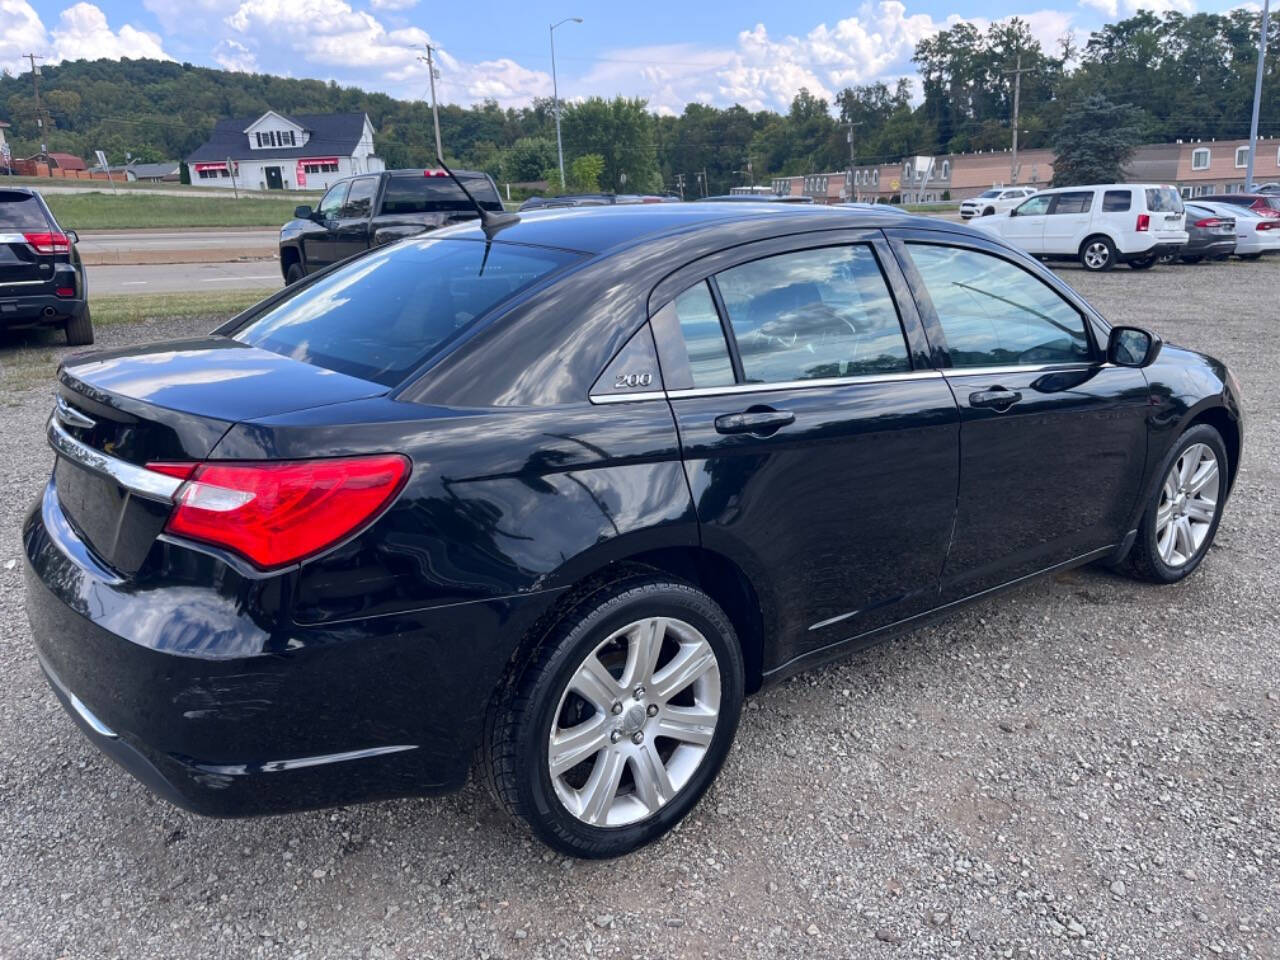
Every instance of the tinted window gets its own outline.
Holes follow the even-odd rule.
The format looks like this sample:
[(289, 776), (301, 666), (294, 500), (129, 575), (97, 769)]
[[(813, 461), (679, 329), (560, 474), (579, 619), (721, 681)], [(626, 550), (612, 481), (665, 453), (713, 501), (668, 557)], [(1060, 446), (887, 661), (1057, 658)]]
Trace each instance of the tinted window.
[(979, 195), (982, 198), (995, 198), (1001, 196), (1001, 191), (997, 189), (991, 189), (993, 190), (988, 190)]
[(38, 200), (32, 194), (0, 190), (0, 228), (14, 228), (20, 230), (33, 230), (47, 231), (50, 225)]
[(720, 386), (733, 383), (735, 379), (722, 327), (707, 284), (702, 282), (679, 295), (674, 302), (674, 308), (687, 350), (690, 370), (695, 387)]
[(1027, 216), (1042, 215), (1046, 213), (1050, 204), (1052, 199), (1052, 195), (1041, 195), (1033, 197), (1022, 204), (1015, 208), (1014, 213), (1018, 216)]
[(335, 219), (338, 215), (346, 197), (351, 182), (343, 182), (336, 185), (327, 192), (322, 199), (317, 211), (324, 219)]
[(1178, 191), (1172, 187), (1160, 187), (1145, 189), (1147, 208), (1148, 212), (1183, 213), (1182, 199)]
[(572, 254), (541, 248), (494, 243), (485, 258), (485, 244), (472, 240), (426, 240), (376, 251), (307, 286), (236, 331), (236, 340), (305, 362), (389, 386), (395, 384), (477, 318), (508, 297), (576, 257)]
[[(475, 209), (455, 182), (447, 177), (427, 176), (393, 176), (388, 179), (380, 211), (385, 214), (398, 214), (432, 212), (470, 212)], [(502, 211), (502, 203), (494, 187), (487, 177), (463, 177), (463, 182), (472, 195), (487, 209)]]
[(911, 258), (919, 271), (946, 338), (953, 367), (974, 367), (1080, 361), (1089, 359), (1088, 341), (1082, 316), (1041, 280), (1003, 259), (976, 251), (936, 245), (909, 244)]
[(1090, 210), (1093, 198), (1093, 191), (1076, 191), (1057, 194), (1052, 210), (1052, 214), (1072, 214), (1085, 213)]
[(872, 248), (866, 245), (851, 245), (786, 254), (747, 263), (723, 272), (717, 278), (741, 357), (745, 379), (749, 382), (771, 382), (852, 376), (908, 370), (910, 364), (897, 312)]
[(352, 181), (349, 193), (339, 215), (343, 218), (363, 218), (371, 215), (373, 201), (378, 185), (378, 179), (373, 176)]
[(1104, 192), (1102, 207), (1103, 212), (1122, 212), (1129, 211), (1131, 207), (1131, 192), (1127, 190), (1108, 190)]

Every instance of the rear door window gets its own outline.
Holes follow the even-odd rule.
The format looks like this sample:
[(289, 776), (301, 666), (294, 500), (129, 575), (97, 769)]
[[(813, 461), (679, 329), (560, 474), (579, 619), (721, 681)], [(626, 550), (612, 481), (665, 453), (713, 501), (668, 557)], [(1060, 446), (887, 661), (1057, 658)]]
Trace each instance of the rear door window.
[(39, 200), (33, 195), (22, 192), (0, 190), (0, 231), (15, 231), (19, 232), (32, 230), (47, 231), (50, 226)]
[(944, 335), (953, 368), (1080, 362), (1090, 360), (1090, 347), (1083, 317), (1043, 281), (1000, 257), (972, 249), (910, 242), (908, 247)]
[(395, 385), (484, 314), (538, 280), (579, 258), (576, 254), (539, 247), (493, 243), (486, 253), (486, 243), (459, 239), (422, 240), (374, 251), (301, 289), (231, 334), (235, 340), (307, 363), (388, 386)]
[(1055, 215), (1087, 213), (1090, 209), (1094, 195), (1092, 191), (1073, 191), (1058, 194), (1054, 196), (1054, 200), (1050, 213)]
[(1102, 212), (1125, 212), (1131, 209), (1131, 191), (1126, 190), (1108, 190), (1104, 192), (1102, 207)]
[(738, 349), (746, 382), (764, 383), (859, 376), (910, 370), (911, 366), (897, 310), (873, 249), (868, 244), (853, 244), (784, 254), (746, 263), (718, 274), (716, 279)]
[[(438, 212), (473, 212), (474, 208), (457, 184), (449, 177), (425, 176), (392, 176), (388, 180), (381, 207), (382, 214), (404, 214)], [(465, 186), (484, 208), (500, 211), (504, 208), (495, 188), (487, 177), (462, 177)]]
[(723, 329), (708, 284), (704, 281), (685, 291), (677, 297), (670, 308), (674, 310), (683, 341), (687, 351), (689, 367), (695, 388), (721, 386), (734, 383), (735, 376)]

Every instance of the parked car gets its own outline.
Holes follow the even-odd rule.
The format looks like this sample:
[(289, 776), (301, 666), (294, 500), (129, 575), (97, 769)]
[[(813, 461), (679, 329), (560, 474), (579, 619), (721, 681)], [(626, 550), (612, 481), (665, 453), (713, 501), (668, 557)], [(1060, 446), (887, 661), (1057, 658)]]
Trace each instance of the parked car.
[(1041, 259), (1077, 259), (1087, 271), (1108, 271), (1117, 263), (1126, 263), (1135, 269), (1148, 269), (1164, 254), (1178, 252), (1188, 240), (1182, 201), (1175, 187), (1155, 185), (1108, 184), (1045, 190), (1004, 214), (978, 219), (972, 224)]
[[(1186, 245), (1176, 254), (1169, 254), (1170, 257), (1178, 256), (1184, 263), (1195, 263), (1207, 259), (1224, 259), (1236, 251), (1236, 218), (1233, 214), (1227, 215), (1213, 209), (1188, 202), (1184, 204), (1186, 216), (1186, 227), (1189, 239)], [(1276, 237), (1280, 241), (1280, 232)]]
[[(475, 210), (456, 183), (441, 169), (408, 169), (359, 176), (336, 182), (324, 195), (316, 209), (303, 205), (295, 208), (295, 218), (282, 227), (280, 239), (280, 265), (286, 284), (293, 284), (312, 273), (368, 249), (444, 226), (478, 218)], [(501, 212), (504, 208), (497, 188), (489, 174), (472, 171), (455, 171), (484, 209)]]
[(86, 273), (76, 246), (78, 238), (75, 232), (61, 227), (41, 195), (37, 191), (23, 187), (7, 186), (0, 189), (0, 329), (41, 326), (61, 326), (69, 345), (85, 345), (93, 343), (93, 327), (87, 297)]
[(767, 194), (725, 194), (691, 198), (692, 200), (700, 202), (737, 202), (758, 203), (813, 204), (815, 200), (810, 196), (802, 196)]
[(688, 813), (715, 777), (735, 736), (744, 695), (1034, 576), (1105, 560), (1157, 584), (1183, 580), (1205, 560), (1238, 470), (1243, 433), (1238, 386), (1223, 364), (1134, 327), (1112, 326), (1054, 274), (1012, 246), (956, 224), (873, 211), (724, 203), (611, 207), (506, 223), (464, 224), (383, 247), (269, 297), (204, 338), (83, 354), (63, 361), (49, 433), (57, 468), (23, 525), (28, 610), (39, 661), (58, 697), (89, 738), (164, 797), (204, 814), (247, 815), (459, 788), (477, 754), (498, 798), (553, 848), (579, 857), (615, 857), (661, 836)]
[(1280, 252), (1280, 219), (1264, 216), (1256, 209), (1198, 200), (1196, 206), (1210, 211), (1219, 216), (1232, 216), (1235, 221), (1235, 254), (1244, 260), (1257, 260), (1264, 255)]
[(1196, 201), (1224, 204), (1248, 208), (1253, 210), (1263, 217), (1280, 218), (1280, 194), (1269, 192), (1250, 193), (1218, 194), (1199, 197)]
[(536, 196), (527, 198), (517, 209), (521, 212), (532, 210), (562, 208), (585, 206), (608, 206), (616, 203), (616, 197), (611, 194), (574, 194), (557, 196)]
[(961, 202), (959, 210), (962, 219), (967, 220), (980, 216), (990, 216), (1008, 211), (1036, 193), (1035, 189), (1027, 187), (1009, 187), (1007, 188), (995, 188), (985, 191), (976, 197), (967, 199)]

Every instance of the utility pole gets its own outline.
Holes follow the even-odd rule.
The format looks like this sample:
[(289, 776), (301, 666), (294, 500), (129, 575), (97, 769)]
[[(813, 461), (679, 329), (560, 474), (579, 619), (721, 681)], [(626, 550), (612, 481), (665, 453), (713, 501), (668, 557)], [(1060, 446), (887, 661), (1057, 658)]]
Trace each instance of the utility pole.
[(555, 116), (559, 170), (561, 181), (561, 189), (567, 189), (566, 181), (561, 133), (561, 117), (560, 102), (558, 96), (558, 84), (555, 59), (554, 36), (554, 29), (568, 22), (582, 23), (583, 19), (579, 17), (569, 17), (551, 25), (549, 29), (553, 78), (553, 101)]
[(428, 43), (426, 47), (427, 55), (425, 59), (429, 72), (436, 151), (436, 155), (438, 159), (443, 157), (436, 93), (434, 80), (438, 77), (438, 71), (434, 66), (432, 45)]
[(675, 183), (682, 201), (684, 199), (685, 175), (684, 173), (677, 173), (675, 176)]
[(1255, 84), (1245, 189), (1251, 192), (1254, 188), (1254, 165), (1262, 88), (1266, 47), (1269, 29), (1269, 0), (1264, 0)]
[(850, 127), (846, 138), (849, 145), (849, 165), (847, 177), (847, 187), (848, 199), (856, 201), (857, 195), (854, 188), (855, 174), (854, 169), (856, 165), (855, 150), (855, 128), (863, 123), (850, 121), (846, 124)]
[(1021, 68), (1021, 53), (1019, 52), (1016, 62), (1016, 69), (1009, 71), (1004, 71), (1005, 75), (1014, 75), (1015, 81), (1012, 126), (1012, 148), (1010, 186), (1016, 186), (1018, 181), (1018, 149), (1021, 75), (1025, 72), (1032, 72), (1032, 68)]
[(34, 93), (37, 126), (40, 132), (41, 148), (41, 154), (47, 154), (47, 130), (41, 105), (38, 81), (40, 75), (36, 61), (45, 57), (29, 53), (23, 56), (30, 60)]
[(703, 197), (709, 196), (709, 188), (706, 168), (704, 167), (702, 171)]

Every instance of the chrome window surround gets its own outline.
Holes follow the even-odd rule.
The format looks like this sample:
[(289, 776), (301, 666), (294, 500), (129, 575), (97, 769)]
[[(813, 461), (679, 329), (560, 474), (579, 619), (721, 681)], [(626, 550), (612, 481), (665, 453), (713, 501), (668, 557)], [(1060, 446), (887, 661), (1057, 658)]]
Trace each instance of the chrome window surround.
[(47, 434), (49, 444), (59, 455), (92, 472), (112, 480), (132, 494), (150, 500), (171, 504), (174, 496), (184, 481), (177, 478), (154, 472), (103, 453), (75, 439), (52, 416), (48, 422)]

